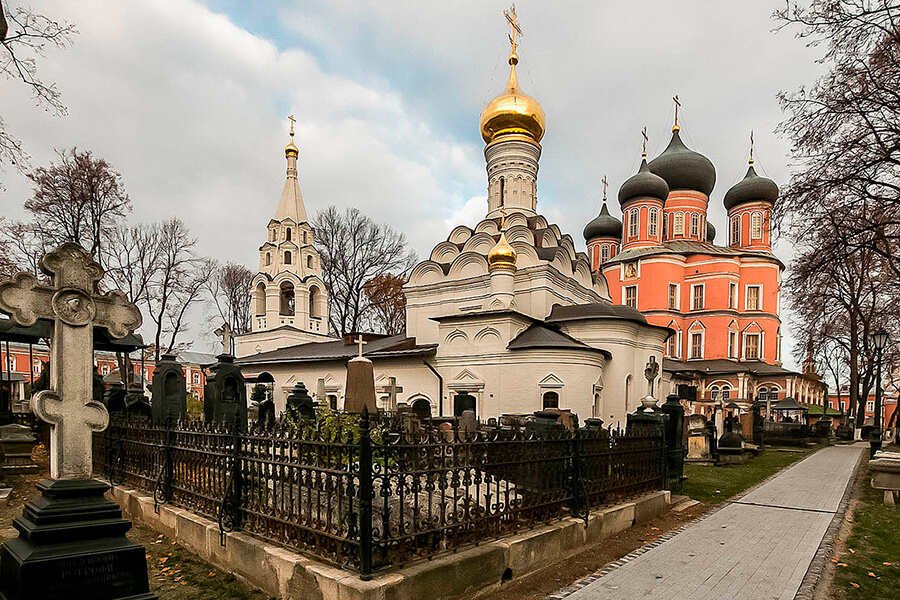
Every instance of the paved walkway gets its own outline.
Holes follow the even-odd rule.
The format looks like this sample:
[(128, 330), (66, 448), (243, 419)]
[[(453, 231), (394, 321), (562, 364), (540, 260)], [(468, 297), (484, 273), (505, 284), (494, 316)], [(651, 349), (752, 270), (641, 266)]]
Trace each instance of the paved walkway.
[(675, 536), (568, 596), (565, 600), (627, 600), (650, 597), (671, 600), (770, 600), (790, 600), (794, 598), (829, 525), (834, 517), (861, 453), (868, 450), (868, 444), (851, 446), (835, 446), (826, 448), (799, 462), (745, 496), (690, 526)]

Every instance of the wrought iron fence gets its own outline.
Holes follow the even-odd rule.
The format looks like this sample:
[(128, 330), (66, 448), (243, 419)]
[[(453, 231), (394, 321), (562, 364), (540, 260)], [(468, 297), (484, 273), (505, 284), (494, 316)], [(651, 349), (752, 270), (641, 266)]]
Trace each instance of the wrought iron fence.
[(184, 422), (155, 426), (145, 421), (113, 421), (105, 432), (95, 435), (95, 470), (115, 484), (124, 484), (153, 494), (157, 504), (170, 502), (218, 521), (222, 532), (238, 529), (367, 576), (373, 572), (571, 516), (585, 516), (588, 510), (624, 497), (662, 488), (665, 476), (664, 432), (658, 427), (636, 427), (628, 432), (595, 428), (539, 431), (505, 427), (467, 431), (450, 424), (404, 428), (366, 416), (339, 414), (328, 420), (300, 425), (284, 422), (269, 430), (242, 433), (239, 424)]

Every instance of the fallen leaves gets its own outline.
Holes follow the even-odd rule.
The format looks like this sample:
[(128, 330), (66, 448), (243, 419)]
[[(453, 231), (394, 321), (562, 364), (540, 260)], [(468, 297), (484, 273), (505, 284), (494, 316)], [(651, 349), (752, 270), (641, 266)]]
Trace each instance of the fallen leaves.
[(850, 582), (851, 586), (853, 586), (855, 588), (860, 588), (860, 585), (858, 583), (854, 582)]

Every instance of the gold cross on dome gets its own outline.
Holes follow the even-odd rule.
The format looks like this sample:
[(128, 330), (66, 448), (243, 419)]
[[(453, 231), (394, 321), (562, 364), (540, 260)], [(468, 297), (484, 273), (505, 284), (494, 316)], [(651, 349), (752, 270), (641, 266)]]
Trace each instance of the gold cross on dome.
[(753, 165), (754, 161), (754, 137), (753, 130), (751, 130), (750, 137), (750, 149), (749, 164)]
[(679, 127), (678, 124), (678, 112), (681, 105), (679, 99), (678, 95), (674, 95), (673, 99), (675, 106), (675, 113), (674, 126), (675, 128)]
[(647, 146), (649, 139), (647, 132), (647, 128), (648, 127), (644, 126), (641, 133), (643, 138), (642, 147), (642, 158), (646, 158), (647, 154), (646, 149), (647, 151)]
[(523, 33), (517, 19), (515, 4), (512, 4), (509, 10), (504, 10), (504, 14), (510, 27), (510, 32), (508, 35), (511, 46), (511, 52), (515, 54), (518, 44), (518, 38), (523, 37)]
[(290, 126), (290, 134), (292, 138), (294, 134), (294, 124), (296, 120), (294, 116), (293, 115), (289, 115), (288, 119), (289, 119), (291, 123)]
[(607, 192), (608, 182), (607, 177), (608, 176), (604, 175), (601, 181), (602, 181), (603, 191), (603, 200), (605, 201), (607, 198)]

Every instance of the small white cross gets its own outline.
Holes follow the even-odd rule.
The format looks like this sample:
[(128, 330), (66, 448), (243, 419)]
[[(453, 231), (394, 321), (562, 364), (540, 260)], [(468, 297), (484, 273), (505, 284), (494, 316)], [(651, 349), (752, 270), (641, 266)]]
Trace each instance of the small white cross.
[(358, 356), (361, 358), (363, 355), (363, 346), (367, 344), (368, 343), (364, 340), (362, 335), (359, 335), (357, 340), (355, 342), (359, 347), (359, 352)]

